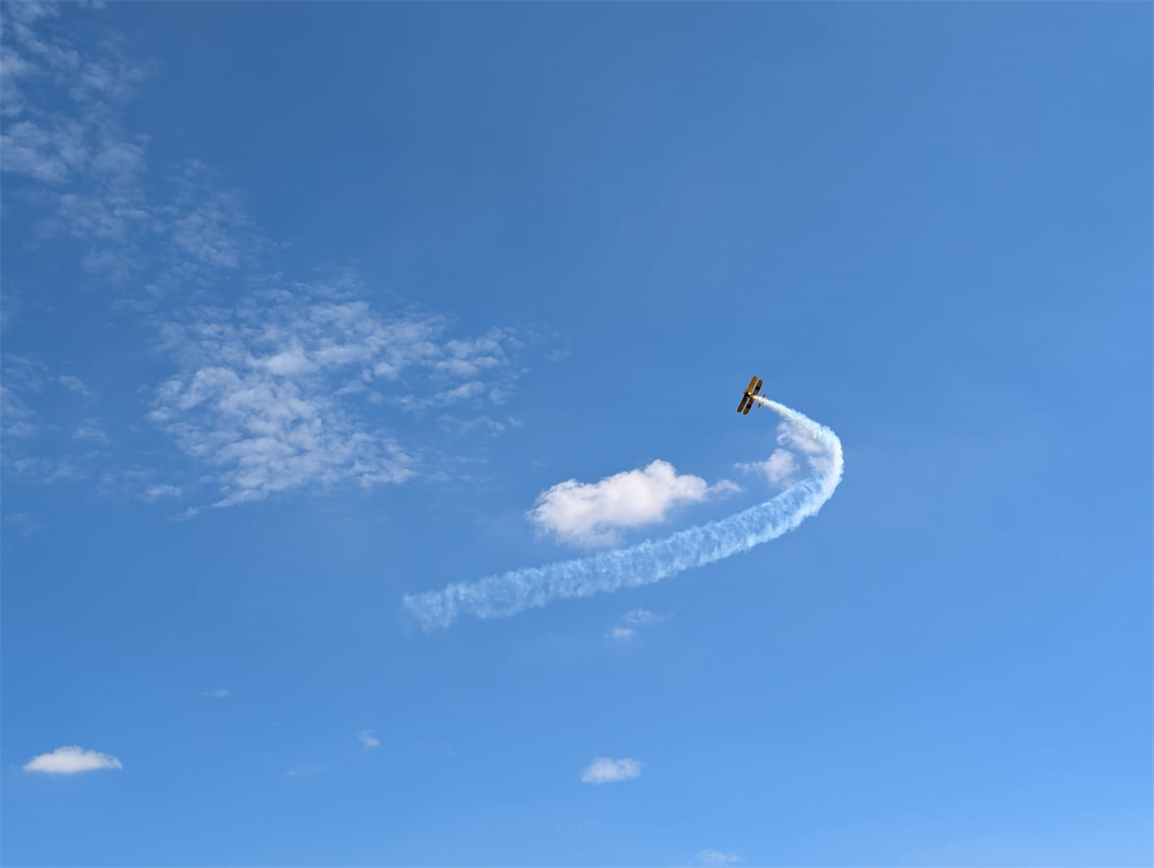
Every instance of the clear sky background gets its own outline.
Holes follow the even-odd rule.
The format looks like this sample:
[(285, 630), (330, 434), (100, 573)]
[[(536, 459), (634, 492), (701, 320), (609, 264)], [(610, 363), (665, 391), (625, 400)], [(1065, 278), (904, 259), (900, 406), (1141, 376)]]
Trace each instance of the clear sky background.
[[(111, 4), (104, 8), (3, 6), (3, 475), (2, 862), (16, 866), (758, 866), (1136, 866), (1151, 862), (1152, 8), (1149, 4)], [(734, 466), (765, 461), (777, 446), (770, 412), (733, 413), (753, 373), (767, 393), (835, 429), (845, 446), (845, 480), (821, 513), (777, 541), (658, 583), (424, 632), (401, 609), (402, 596), (664, 536), (774, 495), (771, 476)], [(591, 484), (661, 459), (676, 470), (641, 496), (596, 528), (528, 517), (566, 479)]]

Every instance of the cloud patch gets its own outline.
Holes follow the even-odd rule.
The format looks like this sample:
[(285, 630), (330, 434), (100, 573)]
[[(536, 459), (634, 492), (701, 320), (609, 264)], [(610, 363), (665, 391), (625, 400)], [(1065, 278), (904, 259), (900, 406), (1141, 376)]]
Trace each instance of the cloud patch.
[(90, 750), (85, 750), (79, 746), (62, 746), (51, 752), (36, 756), (23, 766), (24, 771), (58, 775), (68, 775), (103, 769), (123, 769), (121, 761), (110, 755)]
[(358, 740), (366, 752), (381, 745), (379, 739), (374, 737), (371, 730), (367, 729), (358, 733)]
[(615, 625), (607, 636), (612, 640), (619, 642), (630, 642), (635, 636), (638, 628), (654, 624), (666, 619), (667, 615), (656, 614), (644, 608), (638, 608), (629, 611), (621, 617), (621, 624)]
[[(175, 479), (162, 479), (135, 495), (145, 502), (201, 497), (204, 487), (215, 506), (230, 506), (289, 492), (314, 491), (348, 483), (365, 488), (437, 475), (422, 464), (445, 463), (425, 431), (400, 444), (398, 408), (411, 414), (405, 427), (440, 421), (427, 415), (481, 417), (472, 426), (494, 435), (518, 423), (481, 415), (488, 406), (507, 403), (525, 369), (522, 350), (542, 340), (532, 327), (493, 328), (469, 335), (451, 335), (449, 319), (404, 308), (377, 312), (364, 301), (360, 279), (347, 269), (326, 269), (324, 278), (291, 279), (267, 264), (282, 246), (265, 237), (245, 209), (241, 193), (225, 188), (219, 175), (196, 158), (149, 168), (149, 136), (129, 133), (124, 105), (151, 68), (126, 62), (115, 40), (91, 40), (80, 16), (30, 2), (5, 5), (0, 83), (4, 180), (16, 204), (47, 215), (33, 224), (40, 250), (67, 251), (90, 273), (120, 291), (112, 307), (137, 314), (160, 335), (153, 349), (170, 364), (162, 383), (153, 383), (149, 420), (199, 466)], [(24, 403), (28, 391), (11, 375), (19, 360), (6, 361), (3, 432), (42, 451), (52, 427)], [(84, 466), (115, 458), (107, 433), (94, 420), (71, 421), (68, 450), (87, 449)], [(3, 461), (22, 480), (51, 481), (72, 477), (75, 462), (13, 464), (18, 457), (5, 449)], [(57, 387), (90, 404), (98, 398), (84, 381), (70, 373), (51, 377)]]
[[(466, 341), (446, 338), (447, 323), (442, 317), (412, 313), (396, 316), (380, 315), (338, 282), (254, 291), (234, 307), (195, 306), (164, 324), (161, 350), (176, 362), (180, 370), (157, 389), (149, 419), (172, 436), (187, 455), (211, 467), (223, 493), (216, 506), (229, 506), (300, 488), (323, 488), (350, 481), (364, 488), (410, 480), (423, 474), (421, 453), (401, 445), (384, 421), (389, 403), (419, 414), (429, 406), (484, 401), (488, 384), (499, 383), (508, 391), (523, 370), (514, 361), (523, 344), (511, 329), (492, 329), (482, 338)], [(423, 386), (421, 394), (385, 398), (387, 393), (415, 381)], [(468, 375), (483, 377), (455, 384), (451, 380), (470, 364)]]
[(542, 532), (551, 532), (562, 541), (590, 547), (617, 545), (622, 530), (657, 524), (665, 521), (669, 512), (679, 506), (704, 501), (717, 494), (733, 491), (738, 487), (728, 480), (711, 486), (698, 476), (678, 473), (673, 465), (663, 460), (655, 460), (644, 468), (622, 472), (593, 483), (582, 483), (572, 479), (553, 486), (539, 495), (528, 517)]
[(605, 757), (596, 757), (582, 772), (581, 779), (584, 783), (593, 784), (620, 782), (638, 778), (642, 772), (643, 763), (630, 758), (616, 759)]
[(727, 852), (711, 849), (699, 851), (696, 855), (697, 863), (703, 866), (723, 866), (735, 863), (741, 861), (741, 856), (733, 852)]
[(636, 625), (643, 625), (655, 623), (664, 619), (666, 616), (656, 614), (643, 608), (637, 608), (628, 612), (622, 617), (622, 621), (629, 624)]
[(825, 460), (825, 449), (803, 430), (784, 420), (778, 426), (776, 439), (779, 447), (766, 460), (759, 462), (734, 464), (735, 469), (762, 476), (774, 487), (786, 488), (796, 483), (804, 466), (820, 472), (828, 472), (828, 464)]

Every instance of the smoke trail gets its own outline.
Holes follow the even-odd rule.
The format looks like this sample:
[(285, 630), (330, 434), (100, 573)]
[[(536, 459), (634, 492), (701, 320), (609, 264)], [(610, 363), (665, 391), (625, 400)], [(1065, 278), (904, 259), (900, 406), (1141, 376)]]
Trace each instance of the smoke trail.
[(813, 473), (770, 500), (720, 520), (683, 530), (667, 537), (626, 548), (544, 566), (521, 569), (475, 581), (451, 584), (442, 590), (404, 596), (402, 605), (426, 630), (450, 625), (461, 613), (483, 618), (503, 617), (562, 598), (582, 597), (655, 582), (694, 567), (702, 566), (748, 550), (796, 528), (806, 518), (817, 513), (833, 493), (841, 479), (843, 467), (842, 446), (834, 432), (785, 405), (757, 396), (757, 402), (779, 414), (795, 430), (794, 442), (804, 450)]

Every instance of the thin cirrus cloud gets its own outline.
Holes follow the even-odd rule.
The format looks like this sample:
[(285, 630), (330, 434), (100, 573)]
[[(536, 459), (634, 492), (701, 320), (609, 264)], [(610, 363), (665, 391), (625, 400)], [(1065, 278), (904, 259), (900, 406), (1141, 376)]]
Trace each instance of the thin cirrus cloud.
[(702, 502), (716, 495), (737, 490), (735, 483), (724, 481), (712, 486), (698, 476), (679, 474), (670, 462), (655, 460), (644, 468), (622, 472), (593, 483), (582, 483), (572, 479), (555, 485), (540, 494), (528, 516), (541, 531), (550, 532), (563, 541), (589, 547), (617, 545), (622, 530), (658, 524), (665, 521), (671, 510), (682, 505)]
[(636, 608), (621, 616), (621, 624), (614, 626), (609, 634), (609, 638), (615, 641), (622, 641), (627, 642), (632, 640), (636, 634), (637, 628), (654, 624), (665, 619), (668, 615), (660, 615), (643, 608)]
[(630, 611), (621, 617), (625, 623), (636, 625), (643, 625), (655, 623), (665, 618), (665, 615), (659, 615), (643, 608), (638, 608)]
[(69, 775), (104, 769), (123, 769), (121, 761), (113, 756), (91, 750), (85, 750), (79, 746), (62, 746), (51, 752), (36, 756), (23, 766), (24, 771), (54, 775)]
[(596, 757), (582, 772), (581, 779), (584, 783), (597, 784), (621, 782), (638, 778), (642, 772), (643, 763), (632, 758), (614, 759), (606, 757)]
[[(322, 279), (294, 280), (272, 264), (280, 246), (263, 236), (243, 206), (240, 193), (227, 189), (212, 168), (191, 157), (172, 165), (149, 167), (148, 136), (129, 134), (124, 108), (149, 68), (124, 60), (115, 44), (83, 39), (87, 12), (68, 13), (35, 4), (15, 4), (4, 35), (5, 67), (0, 82), (8, 122), (0, 139), (14, 195), (30, 208), (48, 206), (49, 216), (36, 224), (44, 242), (72, 238), (84, 244), (81, 266), (119, 292), (112, 307), (137, 313), (159, 336), (154, 348), (173, 370), (154, 390), (148, 419), (198, 466), (192, 473), (216, 506), (232, 506), (291, 491), (315, 490), (346, 483), (366, 488), (444, 474), (423, 467), (440, 459), (426, 436), (396, 432), (394, 407), (408, 413), (407, 429), (420, 424), (429, 409), (439, 430), (462, 437), (479, 426), (494, 435), (517, 423), (484, 416), (483, 409), (506, 403), (524, 369), (522, 351), (540, 338), (532, 329), (493, 328), (474, 336), (453, 335), (450, 321), (429, 312), (379, 312), (367, 302), (356, 274), (335, 268)], [(11, 437), (30, 438), (45, 426), (21, 404), (20, 395), (5, 393)], [(146, 502), (203, 495), (197, 487), (160, 478), (135, 495)], [(21, 478), (56, 480), (59, 461), (22, 464)], [(58, 383), (90, 401), (97, 397), (75, 375), (60, 375)], [(106, 442), (102, 429), (71, 425), (76, 441)], [(111, 453), (90, 451), (72, 464), (113, 460)]]
[(696, 855), (696, 859), (699, 864), (703, 866), (712, 866), (715, 868), (740, 862), (742, 858), (738, 853), (721, 851), (713, 849), (701, 850)]
[(200, 694), (201, 697), (213, 699), (224, 699), (232, 696), (231, 692), (227, 689), (213, 689), (204, 691)]
[[(336, 288), (299, 286), (294, 293), (267, 292), (229, 310), (201, 308), (189, 321), (169, 321), (163, 328), (163, 347), (182, 369), (158, 388), (149, 420), (170, 434), (185, 453), (213, 469), (223, 493), (216, 506), (232, 506), (289, 490), (351, 482), (364, 488), (406, 481), (422, 474), (420, 454), (403, 445), (387, 427), (372, 423), (372, 407), (388, 402), (387, 389), (407, 370), (435, 379), (464, 374), (481, 377), (483, 371), (508, 388), (517, 374), (511, 360), (522, 345), (511, 330), (493, 329), (479, 340), (446, 340), (447, 322), (435, 316), (380, 317), (365, 303)], [(484, 399), (485, 384), (475, 380), (442, 392), (445, 403)], [(410, 401), (406, 409), (421, 410), (421, 401)], [(454, 363), (446, 370), (439, 366), (448, 359)]]
[(371, 730), (367, 729), (358, 733), (358, 740), (365, 751), (378, 747), (381, 744), (378, 738), (374, 737)]

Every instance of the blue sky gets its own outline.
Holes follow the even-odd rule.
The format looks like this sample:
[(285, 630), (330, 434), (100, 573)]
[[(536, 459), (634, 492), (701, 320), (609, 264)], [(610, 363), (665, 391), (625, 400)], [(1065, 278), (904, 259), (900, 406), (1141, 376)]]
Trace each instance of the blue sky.
[[(103, 7), (4, 5), (0, 77), (3, 305), (2, 861), (11, 865), (1133, 866), (1151, 864), (1152, 93), (1149, 4), (113, 4)], [(424, 628), (401, 600), (527, 568), (606, 554), (712, 523), (823, 481), (821, 512), (764, 545), (643, 585)], [(736, 416), (741, 389), (756, 372), (766, 394), (837, 432), (845, 474), (835, 493), (829, 457), (767, 410)]]

